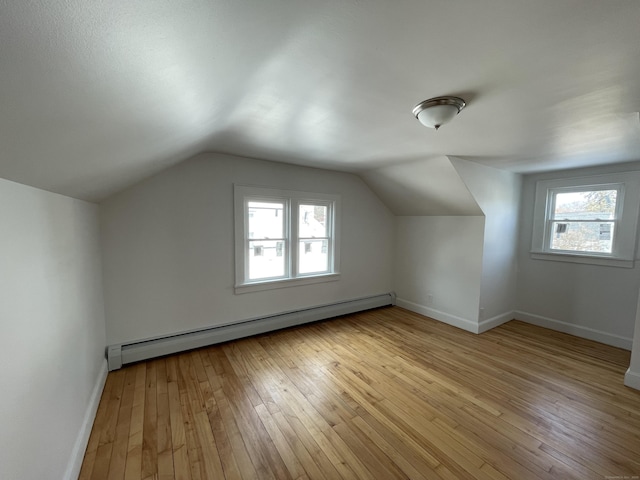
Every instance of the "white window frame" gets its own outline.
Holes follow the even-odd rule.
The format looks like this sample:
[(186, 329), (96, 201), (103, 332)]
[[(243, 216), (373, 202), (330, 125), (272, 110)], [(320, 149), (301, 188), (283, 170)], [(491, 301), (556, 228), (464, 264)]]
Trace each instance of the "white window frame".
[[(238, 294), (286, 287), (321, 283), (340, 279), (339, 266), (340, 251), (339, 247), (340, 195), (303, 192), (264, 187), (241, 185), (234, 185), (235, 254), (235, 262), (236, 278), (234, 290)], [(285, 262), (285, 271), (283, 276), (250, 280), (248, 273), (248, 257), (249, 251), (247, 247), (248, 237), (248, 201), (268, 202), (275, 201), (284, 202), (284, 233), (286, 249)], [(327, 224), (328, 244), (328, 271), (303, 274), (298, 273), (299, 240), (298, 235), (298, 213), (300, 204), (327, 206), (329, 220)]]
[[(544, 180), (537, 181), (534, 209), (534, 218), (531, 251), (531, 257), (535, 259), (631, 268), (633, 267), (636, 253), (636, 238), (640, 200), (640, 172), (625, 172), (585, 177)], [(555, 196), (559, 193), (604, 190), (618, 190), (615, 218), (606, 222), (614, 222), (612, 249), (612, 253), (564, 251), (551, 248), (551, 241)]]

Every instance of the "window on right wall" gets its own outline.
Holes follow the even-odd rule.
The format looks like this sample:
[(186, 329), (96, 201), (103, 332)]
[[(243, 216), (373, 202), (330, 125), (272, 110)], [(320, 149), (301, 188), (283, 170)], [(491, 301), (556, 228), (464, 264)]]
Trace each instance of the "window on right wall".
[(531, 256), (536, 259), (561, 261), (623, 267), (632, 267), (635, 255), (636, 237), (640, 199), (640, 172), (627, 172), (589, 177), (537, 181)]

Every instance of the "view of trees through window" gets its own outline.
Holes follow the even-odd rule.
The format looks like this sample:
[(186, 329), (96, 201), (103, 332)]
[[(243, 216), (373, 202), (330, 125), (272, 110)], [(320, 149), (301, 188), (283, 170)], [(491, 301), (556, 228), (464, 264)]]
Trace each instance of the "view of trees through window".
[(618, 191), (614, 189), (600, 190), (570, 192), (559, 192), (555, 194), (555, 206), (551, 220), (550, 249), (555, 250), (600, 253), (612, 253), (614, 232), (616, 223), (615, 219), (616, 205)]

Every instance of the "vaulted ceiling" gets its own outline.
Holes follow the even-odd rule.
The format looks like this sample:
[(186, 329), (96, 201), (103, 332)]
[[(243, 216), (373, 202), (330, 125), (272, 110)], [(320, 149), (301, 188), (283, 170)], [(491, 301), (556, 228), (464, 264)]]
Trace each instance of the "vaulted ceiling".
[[(79, 198), (97, 200), (201, 151), (213, 151), (361, 173), (443, 155), (453, 155), (491, 166), (523, 172), (640, 160), (640, 3), (636, 0), (465, 0), (382, 1), (340, 0), (301, 2), (278, 0), (166, 0), (41, 2), (0, 0), (0, 177)], [(463, 97), (469, 106), (450, 124), (436, 132), (422, 127), (411, 114), (412, 106), (426, 98), (449, 94)]]

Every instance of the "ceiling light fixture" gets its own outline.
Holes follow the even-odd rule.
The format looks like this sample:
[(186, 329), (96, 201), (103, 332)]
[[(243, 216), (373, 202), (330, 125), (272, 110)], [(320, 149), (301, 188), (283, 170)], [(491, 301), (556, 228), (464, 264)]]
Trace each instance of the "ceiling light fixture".
[(466, 105), (465, 101), (459, 97), (445, 96), (428, 99), (415, 106), (413, 110), (413, 114), (424, 126), (438, 130), (439, 127), (451, 121)]

